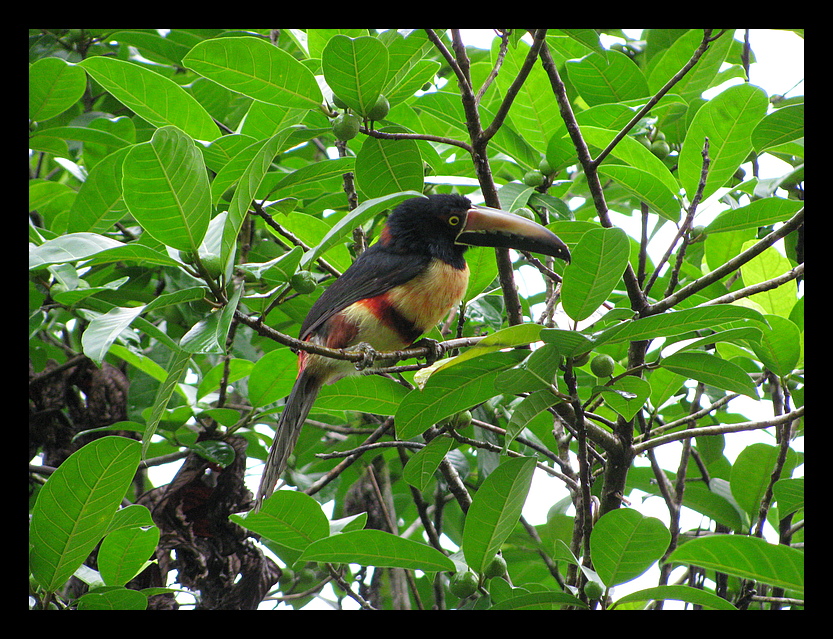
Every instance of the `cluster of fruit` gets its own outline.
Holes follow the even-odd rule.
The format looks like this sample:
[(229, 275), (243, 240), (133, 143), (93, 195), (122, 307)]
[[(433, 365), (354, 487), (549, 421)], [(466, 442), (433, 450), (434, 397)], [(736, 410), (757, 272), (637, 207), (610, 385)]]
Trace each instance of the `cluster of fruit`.
[[(335, 107), (344, 111), (344, 112), (336, 116), (333, 122), (333, 131), (338, 140), (347, 141), (353, 138), (358, 134), (360, 126), (362, 122), (362, 118), (355, 114), (348, 111), (348, 106), (337, 96), (333, 94), (333, 100)], [(382, 94), (380, 94), (374, 105), (367, 110), (363, 115), (366, 120), (375, 121), (384, 119), (387, 115), (390, 109), (390, 105), (388, 99)]]

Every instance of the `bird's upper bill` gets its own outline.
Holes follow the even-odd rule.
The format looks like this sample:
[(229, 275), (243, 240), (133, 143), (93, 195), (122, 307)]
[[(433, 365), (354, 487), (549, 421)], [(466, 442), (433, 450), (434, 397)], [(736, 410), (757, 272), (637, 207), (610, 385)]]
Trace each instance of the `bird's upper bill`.
[(558, 258), (570, 262), (570, 253), (567, 245), (554, 234), (543, 226), (518, 215), (483, 206), (472, 206), (466, 213), (465, 224), (456, 239), (456, 243), (474, 246), (484, 246), (510, 248), (538, 253)]

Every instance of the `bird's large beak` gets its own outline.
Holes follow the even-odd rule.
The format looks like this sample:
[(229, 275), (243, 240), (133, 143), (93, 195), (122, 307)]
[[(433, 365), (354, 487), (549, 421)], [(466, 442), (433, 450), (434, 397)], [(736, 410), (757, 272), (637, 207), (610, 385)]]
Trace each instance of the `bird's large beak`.
[(538, 253), (555, 257), (570, 262), (570, 253), (567, 245), (554, 234), (543, 226), (520, 216), (484, 206), (473, 206), (468, 210), (465, 225), (455, 240), (457, 244), (510, 248)]

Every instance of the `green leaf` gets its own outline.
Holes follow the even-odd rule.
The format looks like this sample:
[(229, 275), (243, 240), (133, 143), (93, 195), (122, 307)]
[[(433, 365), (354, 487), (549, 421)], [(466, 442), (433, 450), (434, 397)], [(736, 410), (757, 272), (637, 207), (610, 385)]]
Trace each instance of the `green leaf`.
[(407, 395), (408, 391), (404, 386), (388, 378), (375, 375), (347, 377), (332, 385), (324, 386), (316, 400), (315, 406), (320, 409), (329, 410), (348, 410), (383, 415), (390, 415), (395, 413), (402, 399)]
[[(732, 467), (730, 483), (731, 492), (737, 503), (753, 520), (757, 519), (762, 499), (770, 482), (779, 452), (778, 447), (762, 443), (756, 443), (748, 446), (741, 451)], [(796, 453), (788, 448), (787, 459), (783, 473), (788, 476), (796, 462)]]
[(208, 177), (202, 155), (196, 147), (193, 140), (177, 128), (171, 126), (157, 129), (150, 142), (137, 145), (128, 153), (123, 166), (123, 176), (124, 200), (129, 210), (149, 235), (160, 242), (177, 249), (195, 251), (203, 241), (211, 214), (211, 204)]
[(604, 164), (598, 168), (601, 175), (611, 178), (646, 204), (657, 213), (674, 223), (679, 219), (681, 206), (667, 186), (652, 174), (640, 169), (625, 165)]
[(193, 47), (183, 60), (184, 65), (227, 89), (266, 103), (289, 108), (311, 109), (320, 107), (323, 97), (313, 74), (308, 68), (285, 51), (260, 38), (250, 37), (225, 37), (202, 41)]
[(701, 589), (683, 585), (673, 585), (669, 586), (660, 586), (637, 591), (622, 597), (613, 604), (612, 608), (627, 603), (669, 600), (675, 600), (701, 606), (707, 609), (722, 610), (733, 610), (737, 609), (732, 603), (714, 594)]
[(190, 361), (190, 353), (180, 349), (172, 351), (167, 370), (167, 376), (160, 385), (155, 396), (151, 409), (151, 414), (148, 420), (143, 434), (142, 455), (145, 456), (153, 436), (173, 394), (183, 376)]
[(255, 363), (250, 375), (248, 386), (248, 399), (252, 406), (256, 408), (262, 407), (280, 400), (289, 394), (295, 381), (298, 372), (296, 355), (286, 348), (278, 348), (265, 354)]
[(127, 210), (122, 197), (122, 168), (123, 162), (130, 149), (124, 148), (108, 155), (91, 169), (86, 181), (82, 185), (71, 207), (67, 228), (68, 232), (85, 232), (102, 233), (108, 230), (125, 215)]
[(644, 573), (653, 563), (661, 558), (667, 549), (671, 536), (664, 524), (658, 519), (644, 516), (636, 510), (622, 508), (607, 513), (601, 517), (593, 528), (590, 539), (591, 555), (595, 569), (604, 583), (609, 587), (629, 581)]
[(595, 53), (578, 60), (568, 60), (566, 66), (568, 77), (584, 100), (591, 106), (639, 98), (649, 95), (647, 80), (638, 66), (627, 56), (620, 52), (609, 50), (606, 56)]
[(752, 143), (757, 153), (761, 153), (767, 149), (781, 145), (804, 137), (804, 104), (781, 107), (762, 119), (752, 133)]
[(562, 303), (565, 311), (575, 322), (589, 318), (607, 298), (619, 282), (628, 262), (629, 254), (629, 243), (627, 235), (619, 228), (596, 228), (586, 232), (573, 250), (571, 263), (565, 268), (562, 289)]
[(729, 209), (719, 215), (706, 229), (708, 234), (765, 226), (789, 219), (802, 208), (803, 202), (776, 197), (770, 197), (756, 200), (747, 205), (734, 209)]
[[(741, 270), (741, 274), (744, 286), (750, 286), (764, 282), (784, 274), (792, 268), (792, 264), (775, 247), (769, 247), (744, 265)], [(784, 317), (789, 317), (798, 297), (796, 286), (793, 282), (788, 282), (788, 286), (781, 286), (751, 295), (748, 299), (757, 303), (763, 308), (765, 312)], [(743, 251), (752, 245), (754, 241), (744, 242)]]
[(367, 136), (356, 158), (356, 182), (358, 187), (367, 198), (380, 197), (391, 192), (404, 191), (422, 191), (424, 176), (423, 162), (420, 153), (418, 143), (414, 140), (383, 140)]
[(737, 365), (705, 352), (685, 352), (672, 355), (662, 360), (662, 366), (672, 371), (690, 378), (724, 390), (745, 395), (757, 400), (758, 396), (754, 382), (750, 379), (749, 374)]
[(78, 64), (120, 102), (157, 128), (172, 124), (195, 140), (211, 141), (220, 136), (220, 131), (206, 110), (189, 94), (181, 86), (141, 65), (123, 61), (112, 57), (97, 56), (86, 59)]
[(710, 329), (716, 330), (723, 325), (732, 322), (753, 320), (761, 323), (761, 328), (765, 327), (765, 320), (759, 312), (751, 308), (733, 305), (718, 305), (704, 306), (659, 314), (628, 322), (624, 326), (616, 325), (597, 334), (594, 341), (598, 343), (611, 343), (668, 337), (685, 334), (695, 330)]
[(342, 35), (336, 35), (329, 40), (321, 55), (321, 65), (325, 80), (335, 94), (354, 111), (363, 116), (374, 106), (387, 81), (388, 73), (388, 50), (378, 38), (367, 36), (352, 38)]
[(504, 439), (504, 452), (514, 439), (536, 416), (550, 407), (562, 401), (549, 390), (541, 390), (530, 394), (515, 406), (511, 417), (506, 429), (506, 435)]
[(483, 482), (474, 497), (466, 516), (462, 545), (467, 565), (474, 571), (482, 573), (517, 525), (528, 493), (535, 468), (535, 458), (522, 457), (505, 459)]
[(35, 269), (54, 264), (73, 262), (86, 259), (105, 250), (124, 246), (122, 243), (99, 234), (91, 233), (73, 233), (60, 236), (48, 241), (37, 247), (31, 248), (29, 254), (29, 269)]
[(392, 567), (429, 572), (448, 571), (455, 571), (454, 563), (439, 551), (425, 544), (401, 537), (379, 530), (359, 530), (334, 535), (313, 543), (304, 552), (300, 560), (336, 563), (355, 563), (367, 566)]
[(734, 535), (711, 535), (694, 539), (683, 544), (673, 552), (668, 559), (668, 563), (691, 564), (746, 579), (758, 581), (803, 595), (804, 589), (804, 553), (788, 546), (771, 544), (757, 537)]
[(180, 340), (180, 347), (188, 353), (206, 353), (217, 354), (224, 353), (227, 337), (234, 314), (243, 291), (243, 286), (239, 286), (231, 296), (228, 303), (221, 309), (213, 310), (188, 331)]
[(81, 98), (86, 88), (86, 77), (81, 69), (57, 57), (47, 57), (38, 60), (29, 66), (29, 119), (35, 121), (45, 121), (67, 110)]
[[(579, 599), (568, 594), (557, 591), (537, 591), (514, 595), (493, 604), (490, 610), (556, 610), (566, 605), (582, 608), (588, 607)], [(517, 591), (522, 589), (514, 589)]]
[(432, 425), (460, 411), (465, 410), (497, 394), (494, 385), (495, 379), (499, 372), (518, 363), (525, 356), (523, 352), (512, 351), (494, 353), (471, 360), (447, 370), (438, 372), (430, 377), (423, 391), (417, 388), (411, 391), (402, 401), (396, 413), (396, 426), (398, 438), (405, 440), (415, 437)]
[(134, 476), (141, 458), (139, 442), (121, 437), (105, 436), (90, 443), (74, 453), (54, 472), (40, 491), (32, 513), (30, 532), (30, 570), (37, 581), (46, 591), (53, 592), (63, 585), (83, 562), (105, 533)]
[(81, 596), (78, 600), (78, 610), (137, 610), (142, 611), (147, 609), (148, 601), (148, 597), (142, 592), (125, 588), (118, 588), (113, 590), (93, 592), (89, 592)]
[(307, 548), (316, 541), (325, 538), (329, 535), (329, 523), (320, 505), (311, 497), (301, 492), (280, 490), (264, 501), (261, 509), (258, 513), (250, 512), (245, 516), (231, 515), (230, 520), (282, 546), (301, 551)]
[(780, 377), (786, 377), (796, 366), (801, 356), (801, 332), (797, 326), (787, 318), (775, 315), (764, 315), (769, 327), (763, 328), (763, 334), (759, 342), (752, 342), (750, 345), (765, 367)]
[[(730, 33), (726, 33), (720, 38), (711, 44), (695, 66), (674, 87), (674, 92), (683, 96), (688, 103), (711, 86), (729, 52), (733, 39)], [(702, 29), (692, 29), (678, 38), (666, 50), (659, 52), (656, 61), (652, 60), (649, 81), (650, 93), (657, 93), (689, 60), (701, 43), (704, 34)]]
[(631, 420), (644, 405), (651, 391), (651, 385), (646, 381), (633, 375), (628, 375), (607, 386), (603, 387), (603, 394), (606, 404), (627, 420)]
[(135, 527), (119, 529), (108, 534), (101, 545), (97, 559), (98, 570), (107, 585), (124, 585), (142, 571), (155, 552), (160, 536), (160, 532), (156, 525), (145, 527)]
[(774, 483), (773, 490), (774, 497), (777, 501), (779, 517), (783, 518), (792, 513), (803, 508), (805, 504), (804, 489), (804, 478), (785, 479), (781, 479)]
[(508, 327), (486, 336), (475, 345), (457, 356), (443, 360), (435, 369), (434, 373), (446, 369), (477, 357), (504, 349), (527, 345), (538, 341), (542, 328), (540, 324), (526, 323)]
[(709, 153), (710, 165), (702, 198), (706, 199), (727, 182), (745, 160), (752, 149), (751, 134), (766, 112), (768, 101), (764, 90), (749, 84), (743, 84), (730, 87), (702, 106), (695, 115), (686, 135), (678, 161), (680, 180), (690, 200), (697, 191), (702, 169), (702, 154), (705, 137), (709, 139)]
[(82, 346), (84, 353), (99, 366), (115, 341), (145, 309), (145, 305), (131, 308), (117, 307), (104, 314), (93, 319), (82, 335)]
[(408, 461), (403, 472), (403, 479), (409, 484), (421, 491), (426, 489), (432, 480), (439, 465), (454, 445), (454, 440), (447, 437), (436, 437), (412, 457)]
[(223, 263), (228, 263), (229, 257), (233, 254), (239, 232), (251, 206), (252, 201), (267, 171), (280, 151), (285, 149), (292, 134), (298, 127), (290, 127), (280, 131), (266, 141), (262, 142), (260, 147), (249, 162), (239, 178), (237, 187), (229, 207), (225, 228), (223, 233), (221, 258)]

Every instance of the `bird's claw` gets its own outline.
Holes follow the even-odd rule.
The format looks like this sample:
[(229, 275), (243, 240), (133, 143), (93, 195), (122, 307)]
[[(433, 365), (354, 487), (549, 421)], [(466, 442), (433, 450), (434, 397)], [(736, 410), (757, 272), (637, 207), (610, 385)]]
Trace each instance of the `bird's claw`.
[(412, 345), (412, 346), (425, 348), (429, 351), (426, 355), (426, 362), (429, 366), (434, 363), (442, 356), (444, 350), (439, 341), (428, 338), (422, 338)]
[(377, 351), (369, 344), (365, 342), (361, 342), (354, 348), (362, 355), (362, 359), (355, 361), (355, 366), (356, 370), (361, 371), (373, 365), (377, 355)]

